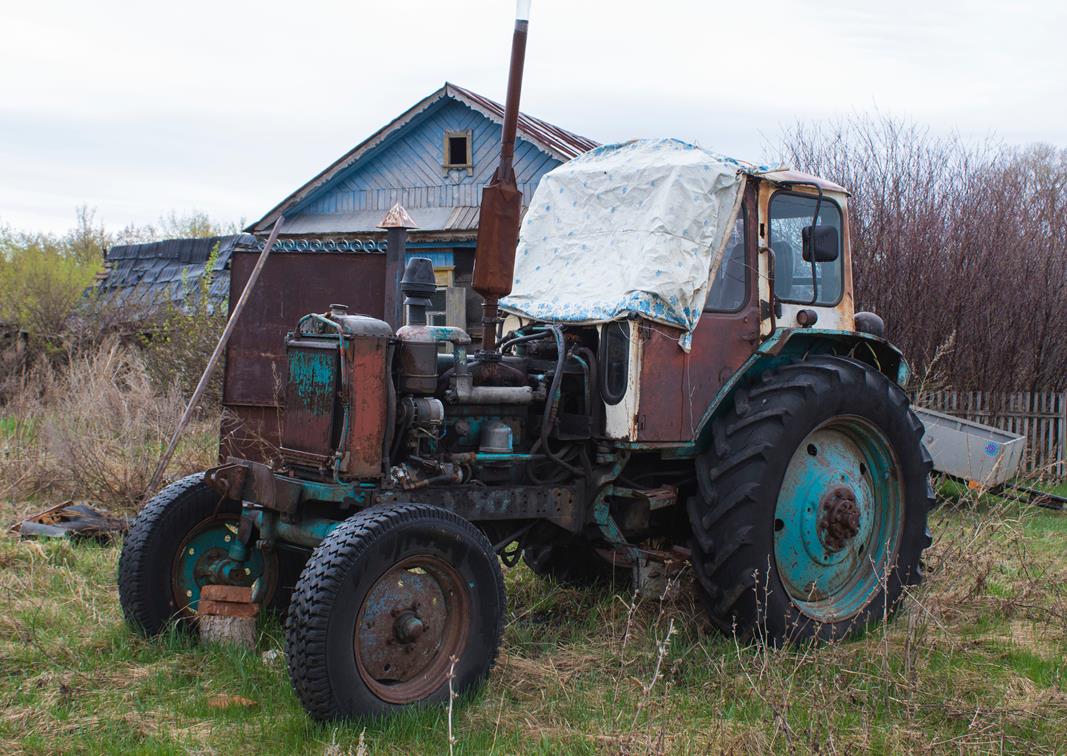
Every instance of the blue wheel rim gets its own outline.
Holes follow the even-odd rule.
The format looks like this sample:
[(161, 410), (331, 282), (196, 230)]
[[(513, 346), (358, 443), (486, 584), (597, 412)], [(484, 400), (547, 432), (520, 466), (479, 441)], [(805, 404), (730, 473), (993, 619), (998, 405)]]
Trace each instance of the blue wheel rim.
[[(172, 586), (175, 603), (181, 610), (181, 614), (192, 615), (197, 611), (202, 586), (213, 582), (209, 568), (213, 561), (227, 557), (231, 542), (237, 537), (238, 519), (234, 517), (215, 517), (200, 524), (185, 538), (176, 554), (172, 575)], [(264, 558), (260, 549), (251, 549), (245, 568), (246, 585), (250, 585), (264, 575)]]
[(775, 565), (783, 586), (797, 608), (807, 616), (822, 623), (835, 622), (854, 616), (868, 605), (887, 579), (888, 568), (895, 563), (903, 528), (904, 497), (898, 462), (887, 437), (867, 420), (853, 416), (841, 416), (819, 426), (804, 439), (792, 455), (779, 492), (773, 525)]

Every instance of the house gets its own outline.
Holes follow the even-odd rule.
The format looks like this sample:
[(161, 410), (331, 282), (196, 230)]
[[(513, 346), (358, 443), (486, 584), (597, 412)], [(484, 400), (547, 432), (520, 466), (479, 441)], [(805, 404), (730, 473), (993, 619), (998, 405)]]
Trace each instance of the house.
[[(490, 180), (498, 164), (504, 107), (462, 87), (447, 82), (305, 183), (247, 229), (258, 236), (267, 235), (278, 217), (285, 214), (278, 250), (338, 249), (338, 243), (349, 239), (384, 240), (385, 234), (379, 226), (386, 212), (399, 202), (417, 226), (408, 236), (407, 253), (432, 259), (440, 288), (467, 288), (470, 284), (482, 187)], [(541, 177), (554, 167), (598, 146), (596, 142), (526, 114), (519, 117), (514, 163), (516, 179), (525, 200), (529, 200)], [(480, 300), (470, 292), (465, 293), (467, 318), (449, 324), (478, 330)], [(440, 309), (443, 315), (444, 292), (439, 293)]]

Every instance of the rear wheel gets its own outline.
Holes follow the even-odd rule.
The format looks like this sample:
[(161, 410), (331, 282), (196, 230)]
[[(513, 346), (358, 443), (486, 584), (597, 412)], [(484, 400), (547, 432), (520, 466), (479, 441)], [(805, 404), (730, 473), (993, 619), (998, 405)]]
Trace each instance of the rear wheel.
[(317, 719), (383, 716), (409, 704), (448, 701), (450, 675), (456, 694), (473, 690), (483, 682), (494, 664), (503, 628), (504, 588), (499, 563), (487, 539), (472, 524), (452, 513), (426, 504), (401, 504), (362, 511), (341, 524), (315, 549), (296, 587), (286, 627), (286, 653), (292, 685), (305, 708)]
[(713, 445), (697, 462), (701, 494), (688, 504), (694, 539), (693, 559), (703, 598), (712, 621), (725, 631), (775, 641), (840, 638), (889, 616), (901, 599), (906, 586), (921, 582), (921, 553), (930, 542), (925, 520), (933, 500), (929, 482), (930, 460), (921, 443), (922, 429), (902, 390), (868, 365), (847, 358), (815, 357), (763, 373), (757, 382), (736, 390), (732, 407), (713, 422)]

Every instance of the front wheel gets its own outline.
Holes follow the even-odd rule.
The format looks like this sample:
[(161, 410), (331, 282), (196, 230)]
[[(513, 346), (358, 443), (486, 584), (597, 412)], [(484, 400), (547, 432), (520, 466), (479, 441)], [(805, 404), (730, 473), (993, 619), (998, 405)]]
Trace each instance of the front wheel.
[[(128, 622), (147, 635), (159, 634), (173, 621), (183, 628), (190, 628), (195, 620), (201, 588), (212, 581), (212, 565), (228, 556), (231, 544), (237, 536), (242, 502), (222, 497), (203, 480), (203, 473), (196, 473), (167, 486), (148, 502), (134, 521), (124, 541), (119, 561), (118, 584), (121, 607)], [(251, 585), (258, 580), (266, 580), (266, 605), (284, 611), (275, 598), (283, 565), (275, 551), (268, 554), (251, 548), (242, 583)]]
[(930, 460), (921, 443), (923, 429), (902, 390), (880, 373), (858, 360), (836, 357), (814, 357), (765, 372), (756, 381), (735, 391), (733, 405), (713, 422), (713, 446), (697, 462), (701, 495), (689, 501), (689, 511), (694, 539), (693, 558), (702, 595), (712, 621), (723, 630), (775, 642), (841, 638), (889, 617), (900, 601), (907, 586), (921, 582), (921, 553), (931, 542), (925, 525), (933, 499), (929, 482)]
[(483, 682), (494, 664), (503, 629), (504, 589), (499, 562), (484, 535), (460, 516), (430, 505), (405, 503), (361, 511), (338, 526), (314, 551), (296, 587), (286, 625), (286, 652), (291, 682), (302, 704), (311, 715), (322, 720), (382, 716), (410, 704), (448, 701), (449, 687), (458, 694), (473, 690)]

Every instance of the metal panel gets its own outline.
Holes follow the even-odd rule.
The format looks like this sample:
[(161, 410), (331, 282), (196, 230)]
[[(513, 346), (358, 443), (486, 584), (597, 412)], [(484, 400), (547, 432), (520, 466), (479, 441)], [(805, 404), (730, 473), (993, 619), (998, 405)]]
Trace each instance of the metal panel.
[(1007, 481), (1014, 477), (1019, 470), (1026, 444), (1026, 438), (988, 426), (917, 407), (913, 409), (925, 426), (923, 441), (932, 456), (935, 470), (964, 480), (971, 481), (990, 487)]
[(283, 446), (288, 449), (329, 457), (336, 447), (335, 429), (339, 399), (339, 350), (336, 338), (324, 339), (297, 339), (289, 342), (287, 358), (288, 376), (285, 395), (286, 411), (284, 429)]
[(757, 348), (759, 341), (760, 310), (757, 286), (757, 253), (756, 194), (755, 182), (748, 182), (743, 205), (747, 226), (745, 259), (749, 269), (747, 302), (740, 311), (733, 313), (703, 312), (694, 332), (691, 352), (687, 354), (678, 345), (681, 330), (642, 321), (642, 358), (639, 408), (635, 420), (637, 441), (642, 442), (686, 442), (694, 438), (705, 410), (721, 387)]
[[(265, 461), (271, 446), (277, 447), (280, 439), (281, 398), (286, 379), (285, 336), (303, 314), (325, 311), (331, 303), (346, 304), (351, 312), (382, 317), (386, 257), (380, 254), (302, 252), (273, 254), (264, 267), (256, 290), (252, 294), (227, 348), (222, 401), (230, 417), (224, 424), (223, 454)], [(232, 258), (230, 302), (236, 301), (255, 263), (256, 253), (238, 250)]]
[(382, 445), (386, 430), (387, 384), (386, 359), (387, 340), (365, 337), (352, 338), (349, 346), (351, 363), (351, 427), (347, 445), (350, 456), (345, 471), (347, 476), (359, 478), (379, 477), (382, 473)]
[(229, 405), (225, 409), (221, 424), (220, 462), (232, 457), (268, 463), (280, 460), (279, 450), (283, 418), (281, 408), (277, 406), (258, 407), (254, 406)]

